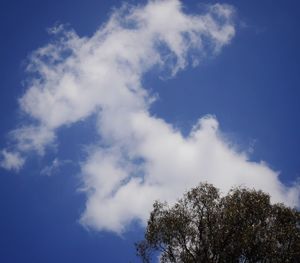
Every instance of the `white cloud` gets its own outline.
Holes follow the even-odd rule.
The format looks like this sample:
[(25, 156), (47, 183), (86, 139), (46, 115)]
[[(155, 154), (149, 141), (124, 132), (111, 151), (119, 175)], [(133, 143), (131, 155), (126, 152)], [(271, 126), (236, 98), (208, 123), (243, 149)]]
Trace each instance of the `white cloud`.
[(155, 199), (166, 200), (172, 203), (186, 190), (196, 185), (201, 181), (207, 181), (217, 186), (225, 193), (233, 186), (243, 185), (251, 188), (262, 189), (272, 195), (273, 202), (284, 202), (292, 206), (299, 204), (299, 187), (286, 187), (278, 179), (278, 173), (272, 170), (264, 163), (251, 162), (246, 154), (238, 152), (223, 138), (218, 128), (218, 123), (214, 117), (208, 116), (201, 118), (188, 137), (183, 137), (181, 133), (161, 119), (152, 117), (146, 112), (135, 112), (130, 115), (125, 114), (117, 117), (125, 123), (119, 127), (114, 126), (101, 120), (101, 127), (112, 128), (102, 133), (115, 147), (111, 153), (97, 148), (93, 150), (82, 168), (85, 184), (88, 191), (88, 198), (85, 211), (81, 222), (97, 229), (113, 230), (117, 232), (122, 232), (128, 223), (134, 218), (146, 220), (149, 215), (149, 210)]
[(40, 174), (43, 175), (50, 176), (54, 174), (59, 172), (62, 167), (63, 166), (67, 164), (73, 163), (69, 160), (60, 160), (57, 158), (55, 158), (52, 162), (41, 170)]
[(2, 150), (1, 153), (0, 167), (1, 167), (8, 170), (13, 170), (18, 171), (23, 167), (25, 160), (21, 157), (19, 153), (15, 152), (11, 152), (6, 150)]
[(232, 20), (234, 10), (231, 6), (218, 4), (210, 6), (203, 15), (185, 14), (179, 1), (175, 0), (152, 0), (146, 6), (132, 7), (125, 6), (113, 13), (109, 21), (104, 25), (90, 38), (80, 37), (73, 31), (67, 31), (60, 27), (50, 32), (61, 34), (57, 41), (37, 50), (32, 56), (28, 69), (39, 76), (32, 79), (26, 93), (20, 100), (21, 109), (37, 122), (39, 126), (30, 126), (11, 132), (16, 141), (16, 149), (24, 154), (34, 149), (42, 155), (46, 146), (54, 143), (56, 129), (85, 119), (92, 114), (97, 114), (97, 127), (102, 146), (94, 146), (82, 162), (82, 171), (83, 189), (87, 194), (86, 208), (81, 219), (82, 224), (100, 230), (122, 232), (134, 218), (145, 222), (154, 199), (160, 199), (173, 202), (187, 189), (203, 180), (213, 183), (226, 192), (231, 186), (240, 184), (265, 190), (271, 194), (274, 201), (281, 201), (291, 205), (299, 204), (299, 189), (295, 187), (285, 187), (278, 178), (278, 173), (272, 170), (264, 163), (251, 162), (246, 154), (236, 151), (223, 137), (219, 130), (217, 120), (211, 116), (202, 117), (186, 138), (170, 124), (161, 119), (150, 114), (149, 109), (154, 100), (142, 85), (143, 75), (154, 67), (158, 67), (164, 72), (168, 71), (172, 76), (190, 64), (195, 65), (208, 55), (214, 55), (221, 51), (222, 47), (230, 42), (235, 32)]
[(13, 130), (10, 134), (12, 138), (16, 143), (16, 146), (19, 151), (26, 152), (31, 151), (35, 151), (42, 155), (44, 154), (45, 149), (44, 149), (46, 145), (54, 142), (55, 138), (55, 136), (54, 131), (44, 126), (36, 126), (30, 125), (32, 126), (26, 126)]

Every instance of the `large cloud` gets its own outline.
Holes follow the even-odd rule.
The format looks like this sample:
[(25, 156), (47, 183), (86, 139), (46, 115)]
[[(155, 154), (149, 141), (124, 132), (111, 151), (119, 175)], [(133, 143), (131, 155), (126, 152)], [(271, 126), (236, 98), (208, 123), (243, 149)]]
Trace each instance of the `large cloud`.
[[(56, 140), (55, 131), (59, 128), (85, 119), (95, 113), (97, 117), (97, 128), (100, 144), (89, 148), (88, 155), (82, 163), (82, 171), (83, 189), (87, 194), (86, 208), (81, 219), (82, 224), (100, 230), (122, 232), (134, 218), (145, 222), (154, 199), (160, 199), (172, 202), (186, 190), (204, 180), (213, 183), (224, 191), (235, 185), (243, 185), (262, 189), (270, 193), (274, 201), (280, 201), (290, 205), (298, 205), (299, 189), (295, 187), (286, 187), (278, 180), (278, 173), (271, 170), (266, 164), (251, 162), (246, 154), (236, 151), (223, 137), (218, 128), (218, 121), (212, 116), (203, 116), (192, 129), (188, 136), (184, 136), (170, 124), (161, 119), (150, 114), (149, 109), (155, 100), (142, 85), (142, 79), (145, 73), (156, 67), (172, 76), (190, 64), (195, 65), (208, 55), (214, 55), (221, 51), (222, 47), (230, 42), (235, 32), (233, 21), (234, 9), (227, 5), (216, 4), (208, 7), (205, 13), (200, 15), (184, 14), (180, 1), (174, 0), (148, 1), (145, 6), (134, 7), (125, 5), (113, 13), (109, 21), (98, 30), (93, 36), (80, 38), (74, 31), (67, 31), (62, 27), (55, 28), (53, 32), (60, 35), (59, 39), (33, 53), (28, 69), (35, 73), (24, 96), (20, 100), (21, 109), (35, 120), (37, 124), (19, 128), (11, 133), (16, 143), (14, 151), (25, 154), (33, 150), (43, 155), (45, 147)], [(23, 162), (14, 162), (19, 169)], [(19, 153), (13, 153), (20, 158)]]

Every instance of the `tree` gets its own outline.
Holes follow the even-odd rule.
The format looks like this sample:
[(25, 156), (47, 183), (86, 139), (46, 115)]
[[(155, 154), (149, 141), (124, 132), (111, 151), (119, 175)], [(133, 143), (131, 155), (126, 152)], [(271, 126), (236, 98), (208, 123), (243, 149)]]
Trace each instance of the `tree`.
[(154, 256), (159, 256), (160, 262), (165, 263), (178, 262), (182, 263), (239, 262), (300, 262), (300, 213), (295, 209), (287, 207), (282, 204), (271, 204), (269, 195), (263, 192), (244, 188), (233, 188), (226, 196), (221, 197), (218, 189), (210, 184), (204, 183), (189, 191), (176, 203), (172, 206), (156, 201), (153, 206), (147, 226), (144, 240), (136, 244), (137, 253), (144, 262), (150, 262)]

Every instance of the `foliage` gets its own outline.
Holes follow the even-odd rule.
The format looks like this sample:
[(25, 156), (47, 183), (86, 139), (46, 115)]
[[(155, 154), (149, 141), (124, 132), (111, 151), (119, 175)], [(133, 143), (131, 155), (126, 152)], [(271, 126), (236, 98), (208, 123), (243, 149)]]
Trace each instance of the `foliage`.
[(157, 201), (154, 204), (147, 227), (144, 240), (136, 244), (137, 253), (144, 262), (151, 262), (152, 258), (159, 254), (160, 262), (165, 263), (178, 262), (182, 263), (238, 262), (300, 262), (300, 215), (299, 211), (287, 207), (282, 204), (271, 204), (269, 195), (261, 191), (251, 190), (243, 188), (234, 188), (226, 196), (221, 197), (218, 189), (212, 185), (205, 183), (189, 191), (173, 206)]

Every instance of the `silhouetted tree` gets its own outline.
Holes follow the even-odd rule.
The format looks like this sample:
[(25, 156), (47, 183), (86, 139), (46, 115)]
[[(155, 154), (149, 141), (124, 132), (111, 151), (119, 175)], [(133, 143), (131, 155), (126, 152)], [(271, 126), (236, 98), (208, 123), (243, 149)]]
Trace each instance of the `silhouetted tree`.
[(243, 188), (235, 188), (230, 191), (227, 196), (220, 197), (219, 190), (212, 185), (205, 183), (189, 191), (174, 205), (170, 207), (167, 203), (155, 202), (148, 223), (144, 240), (136, 244), (137, 253), (144, 262), (150, 262), (153, 257), (159, 257), (161, 263), (178, 262), (182, 263), (239, 262), (300, 262), (300, 215), (299, 211), (287, 207), (282, 204), (271, 204), (269, 195), (261, 191), (251, 190)]

